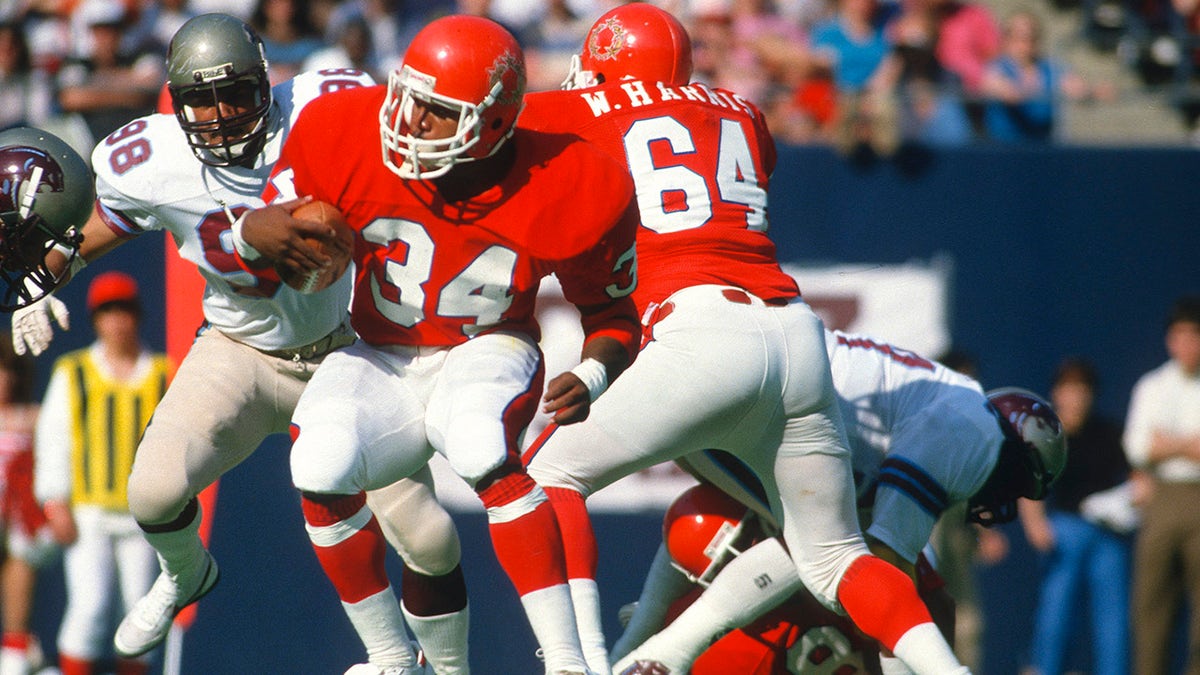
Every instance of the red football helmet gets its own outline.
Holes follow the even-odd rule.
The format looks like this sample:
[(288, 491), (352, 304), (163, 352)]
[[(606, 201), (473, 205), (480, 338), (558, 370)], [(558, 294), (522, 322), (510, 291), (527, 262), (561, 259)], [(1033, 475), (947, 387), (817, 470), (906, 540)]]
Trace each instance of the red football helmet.
[(753, 511), (711, 484), (703, 483), (686, 490), (675, 499), (664, 516), (663, 538), (674, 565), (692, 581), (706, 587), (728, 560), (738, 555), (756, 542), (762, 533)]
[[(513, 133), (514, 124), (522, 106), (526, 79), (523, 53), (516, 39), (496, 22), (478, 16), (457, 15), (440, 18), (430, 23), (413, 38), (398, 69), (390, 72), (387, 95), (379, 114), (384, 164), (402, 178), (429, 179), (443, 175), (458, 162), (480, 159), (494, 154)], [(413, 108), (417, 103), (458, 113), (457, 132), (449, 138), (433, 139), (416, 137), (411, 128)]]
[(597, 84), (625, 79), (637, 79), (674, 85), (688, 84), (693, 70), (692, 49), (689, 36), (682, 24), (671, 14), (651, 4), (636, 2), (616, 7), (599, 18), (588, 32), (581, 55), (572, 60), (571, 71), (562, 86), (569, 89), (589, 87)]

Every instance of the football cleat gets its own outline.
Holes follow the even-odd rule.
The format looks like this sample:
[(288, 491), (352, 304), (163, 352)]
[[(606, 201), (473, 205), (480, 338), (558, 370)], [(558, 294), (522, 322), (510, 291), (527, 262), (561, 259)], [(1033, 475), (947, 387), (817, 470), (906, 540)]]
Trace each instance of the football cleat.
[(623, 670), (619, 675), (668, 675), (672, 672), (670, 668), (659, 662), (651, 660), (638, 660)]
[(194, 603), (210, 592), (219, 580), (219, 569), (211, 554), (205, 550), (205, 560), (190, 592), (181, 589), (176, 578), (165, 572), (161, 572), (150, 591), (138, 601), (120, 624), (114, 637), (114, 647), (119, 656), (133, 658), (148, 652), (160, 644), (168, 635), (174, 618), (186, 607)]

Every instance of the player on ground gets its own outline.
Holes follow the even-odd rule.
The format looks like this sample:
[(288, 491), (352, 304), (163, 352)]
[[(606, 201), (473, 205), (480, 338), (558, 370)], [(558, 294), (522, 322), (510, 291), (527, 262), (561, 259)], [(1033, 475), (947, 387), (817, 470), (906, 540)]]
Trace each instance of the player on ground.
[[(200, 540), (197, 494), (251, 454), (269, 434), (285, 431), (301, 392), (325, 354), (355, 340), (345, 317), (351, 290), (349, 280), (308, 296), (243, 272), (229, 245), (231, 225), (240, 213), (262, 204), (260, 197), (287, 133), (302, 108), (322, 94), (374, 84), (363, 72), (347, 70), (306, 73), (271, 89), (260, 37), (239, 18), (210, 13), (189, 20), (174, 36), (167, 53), (168, 86), (175, 113), (137, 118), (100, 142), (93, 153), (98, 199), (75, 259), (51, 252), (46, 265), (64, 283), (85, 264), (130, 239), (152, 230), (169, 231), (184, 258), (195, 263), (206, 282), (203, 325), (139, 445), (128, 486), (129, 507), (159, 557), (162, 572), (151, 590), (121, 622), (114, 640), (118, 653), (131, 658), (151, 650), (166, 637), (174, 615), (209, 592), (218, 580), (217, 565)], [(413, 629), (434, 657), (434, 641), (448, 644), (453, 655), (447, 673), (466, 666), (466, 597), (459, 567), (459, 542), (451, 519), (436, 501), (430, 474), (423, 472), (377, 496), (386, 506), (405, 504), (405, 530), (388, 527), (410, 571), (417, 605), (405, 603), (411, 613), (449, 627), (443, 629), (414, 622)], [(42, 353), (52, 337), (51, 315), (66, 329), (66, 308), (51, 295), (12, 316), (16, 350)], [(294, 221), (288, 233), (323, 235), (325, 228)]]
[(496, 23), (474, 16), (449, 16), (430, 23), (411, 41), (400, 68), (390, 74), (388, 86), (339, 92), (308, 105), (289, 137), (267, 193), (280, 205), (249, 212), (240, 228), (239, 251), (251, 269), (259, 252), (268, 260), (287, 248), (274, 237), (274, 224), (288, 222), (295, 195), (334, 203), (355, 230), (356, 287), (351, 317), (361, 341), (331, 354), (313, 378), (294, 415), (293, 477), (316, 552), (374, 663), (390, 673), (410, 668), (387, 580), (381, 573), (382, 539), (361, 493), (420, 469), (435, 450), (474, 488), (485, 506), (495, 553), (520, 595), (550, 673), (585, 672), (554, 512), (541, 488), (528, 477), (519, 458), (520, 438), (543, 394), (544, 371), (533, 308), (541, 278), (556, 273), (567, 299), (580, 308), (585, 336), (580, 365), (548, 382), (547, 407), (563, 425), (585, 419), (592, 401), (629, 362), (639, 335), (633, 301), (636, 212), (631, 181), (621, 165), (573, 136), (513, 130), (524, 94), (524, 59), (516, 40)]
[[(881, 640), (919, 674), (964, 672), (905, 574), (869, 552), (856, 520), (850, 458), (833, 388), (820, 320), (801, 299), (794, 280), (780, 269), (767, 229), (767, 188), (776, 152), (761, 111), (736, 93), (689, 83), (691, 65), (690, 38), (676, 19), (651, 5), (634, 2), (612, 10), (596, 21), (585, 40), (574, 90), (530, 96), (521, 123), (531, 128), (571, 131), (593, 141), (626, 164), (636, 183), (641, 220), (637, 235), (640, 280), (634, 296), (650, 338), (630, 370), (597, 402), (585, 424), (550, 429), (531, 449), (530, 472), (551, 497), (563, 527), (571, 579), (594, 580), (595, 546), (584, 505), (585, 496), (635, 471), (709, 447), (731, 451), (750, 467), (764, 486), (803, 582), (825, 606), (847, 612), (866, 633)], [(599, 607), (580, 602), (579, 626), (598, 625)], [(654, 672), (664, 665), (647, 661), (634, 664), (627, 672)], [(594, 670), (607, 668), (606, 660), (590, 664)], [(601, 655), (602, 645), (593, 645), (589, 654)]]
[[(1013, 519), (1017, 498), (1042, 499), (1065, 467), (1067, 447), (1061, 424), (1048, 403), (1030, 392), (1009, 387), (984, 393), (976, 381), (908, 351), (865, 336), (826, 332), (826, 340), (834, 382), (852, 451), (861, 521), (872, 551), (911, 575), (932, 607), (946, 605), (940, 579), (920, 554), (943, 510), (966, 501), (969, 520), (987, 526)], [(779, 530), (754, 479), (726, 453), (707, 451), (684, 457), (679, 463), (734, 505), (731, 512), (708, 495), (672, 506), (664, 531), (670, 533), (656, 559), (630, 623), (612, 652), (618, 668), (644, 658), (672, 663), (673, 673), (690, 671), (695, 675), (733, 672), (731, 659), (756, 659), (783, 674), (794, 660), (784, 656), (788, 648), (802, 651), (807, 659), (815, 648), (825, 647), (833, 660), (822, 661), (823, 672), (831, 672), (841, 661), (861, 667), (864, 650), (850, 649), (857, 636), (837, 629), (839, 618), (802, 596), (708, 648), (722, 633), (748, 624), (804, 588), (796, 574), (785, 575), (787, 552), (775, 539), (765, 539), (754, 545), (731, 537), (706, 550), (715, 540), (704, 535), (728, 513), (738, 514), (731, 520), (749, 531), (743, 520), (758, 520), (760, 533), (772, 536)], [(706, 589), (699, 599), (661, 632), (668, 607), (693, 585), (668, 564), (670, 559)], [(752, 580), (766, 572), (778, 582), (761, 590)], [(903, 667), (884, 655), (883, 673), (904, 672)], [(763, 629), (791, 638), (791, 644), (764, 638)], [(941, 628), (952, 637), (952, 614)], [(696, 519), (683, 518), (680, 509), (699, 515)], [(740, 599), (737, 603), (723, 602), (732, 592)], [(781, 624), (800, 629), (780, 632)], [(734, 546), (742, 549), (734, 560), (731, 555)]]

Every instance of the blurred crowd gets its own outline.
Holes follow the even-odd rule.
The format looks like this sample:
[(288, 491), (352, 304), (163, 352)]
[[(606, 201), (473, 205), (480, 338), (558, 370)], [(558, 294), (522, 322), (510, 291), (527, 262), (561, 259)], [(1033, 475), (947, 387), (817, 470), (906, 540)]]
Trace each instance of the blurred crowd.
[[(696, 80), (735, 90), (766, 110), (777, 140), (789, 144), (828, 143), (851, 152), (891, 153), (905, 140), (941, 147), (983, 142), (1042, 143), (1055, 141), (1062, 101), (1114, 98), (1112, 85), (1087, 83), (1045, 50), (1040, 6), (1000, 16), (979, 0), (663, 0), (659, 3), (685, 20), (694, 40)], [(240, 16), (257, 28), (265, 40), (273, 81), (283, 81), (303, 70), (348, 66), (369, 72), (382, 82), (414, 33), (434, 17), (449, 13), (485, 14), (509, 27), (527, 51), (530, 91), (559, 87), (589, 25), (619, 1), (609, 0), (0, 0), (0, 129), (23, 124), (54, 129), (83, 151), (134, 117), (153, 111), (164, 79), (165, 46), (176, 29), (195, 14), (218, 11)]]

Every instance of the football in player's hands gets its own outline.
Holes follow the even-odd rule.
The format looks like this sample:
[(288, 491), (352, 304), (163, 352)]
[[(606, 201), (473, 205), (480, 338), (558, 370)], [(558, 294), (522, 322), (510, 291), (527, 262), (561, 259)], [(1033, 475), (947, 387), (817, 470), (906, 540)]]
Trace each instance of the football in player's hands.
[(302, 293), (315, 293), (328, 287), (338, 280), (345, 272), (350, 262), (354, 244), (354, 233), (341, 212), (331, 204), (321, 201), (312, 201), (297, 208), (292, 214), (294, 218), (327, 225), (335, 232), (332, 240), (314, 237), (306, 237), (305, 241), (319, 252), (329, 256), (332, 260), (331, 264), (315, 270), (301, 272), (281, 263), (276, 264), (275, 268), (281, 280), (292, 288)]

